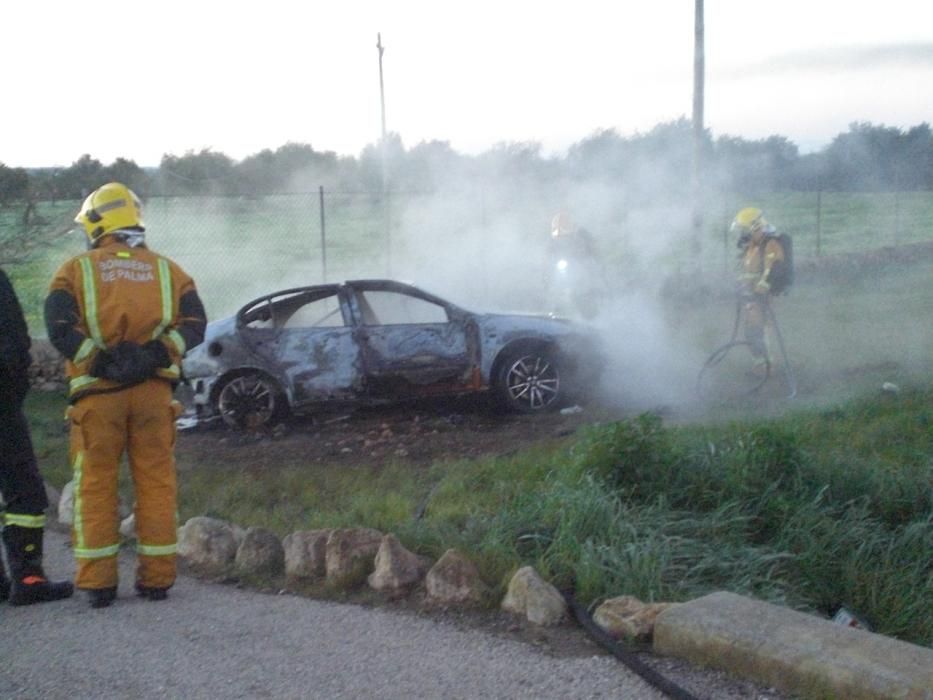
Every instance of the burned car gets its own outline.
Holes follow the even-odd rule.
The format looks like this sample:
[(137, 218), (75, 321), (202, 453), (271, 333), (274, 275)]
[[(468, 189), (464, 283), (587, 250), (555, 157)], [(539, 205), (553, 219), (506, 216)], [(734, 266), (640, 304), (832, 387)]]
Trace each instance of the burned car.
[(208, 324), (204, 342), (187, 354), (182, 368), (200, 420), (219, 417), (230, 426), (254, 428), (293, 413), (306, 412), (326, 405), (378, 403), (445, 394), (490, 393), (508, 410), (529, 413), (546, 411), (580, 398), (595, 382), (602, 364), (596, 338), (585, 328), (566, 320), (544, 316), (473, 313), (409, 284), (388, 280), (361, 280), (288, 289), (268, 294), (246, 304), (234, 316)]

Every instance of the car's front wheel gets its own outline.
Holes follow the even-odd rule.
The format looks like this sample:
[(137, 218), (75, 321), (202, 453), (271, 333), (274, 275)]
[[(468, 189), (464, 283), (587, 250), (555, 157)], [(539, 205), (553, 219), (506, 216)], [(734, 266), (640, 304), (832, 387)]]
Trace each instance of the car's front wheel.
[(543, 412), (557, 407), (563, 396), (560, 364), (555, 354), (547, 349), (535, 349), (514, 352), (507, 356), (500, 366), (497, 377), (495, 389), (501, 403), (509, 410), (524, 413), (532, 413)]
[(239, 429), (254, 429), (267, 425), (285, 413), (287, 408), (284, 396), (277, 384), (270, 378), (260, 373), (249, 373), (236, 376), (224, 383), (217, 394), (216, 407), (217, 411), (227, 425)]

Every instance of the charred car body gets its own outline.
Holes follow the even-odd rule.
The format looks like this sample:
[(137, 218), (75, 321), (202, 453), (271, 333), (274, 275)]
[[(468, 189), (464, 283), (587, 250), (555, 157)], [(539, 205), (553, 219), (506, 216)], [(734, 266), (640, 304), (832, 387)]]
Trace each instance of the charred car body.
[(229, 318), (209, 324), (204, 342), (185, 357), (183, 371), (200, 418), (221, 417), (231, 427), (257, 427), (290, 412), (304, 412), (326, 404), (388, 402), (433, 395), (492, 391), (505, 408), (521, 412), (547, 411), (579, 397), (594, 384), (603, 363), (596, 339), (585, 328), (562, 319), (535, 316), (473, 313), (413, 286), (390, 280), (360, 280), (282, 290), (253, 300)]

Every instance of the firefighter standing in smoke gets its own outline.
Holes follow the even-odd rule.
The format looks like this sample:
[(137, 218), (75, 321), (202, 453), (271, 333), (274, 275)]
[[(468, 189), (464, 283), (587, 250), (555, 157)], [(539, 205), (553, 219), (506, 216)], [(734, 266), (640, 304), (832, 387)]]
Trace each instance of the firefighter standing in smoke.
[(580, 314), (583, 318), (592, 319), (598, 311), (601, 276), (593, 238), (589, 231), (579, 226), (564, 212), (559, 212), (552, 218), (550, 237), (547, 251), (549, 303), (552, 311), (561, 314)]
[(753, 371), (757, 374), (766, 375), (771, 362), (766, 327), (769, 323), (765, 309), (773, 294), (769, 278), (776, 263), (784, 260), (784, 250), (774, 235), (775, 229), (765, 219), (760, 208), (746, 207), (737, 213), (731, 227), (733, 233), (737, 234), (737, 244), (741, 251), (741, 268), (738, 280), (744, 306), (744, 332), (755, 361)]
[(152, 600), (164, 599), (176, 576), (176, 477), (174, 457), (175, 422), (181, 406), (171, 396), (180, 376), (180, 362), (187, 349), (202, 342), (207, 319), (193, 281), (176, 263), (147, 249), (139, 199), (124, 184), (108, 183), (88, 196), (75, 219), (86, 232), (89, 250), (65, 263), (54, 276), (44, 310), (50, 342), (65, 356), (69, 382), (70, 454), (75, 480), (73, 543), (77, 565), (76, 586), (88, 590), (92, 607), (108, 607), (117, 596), (117, 555), (119, 547), (118, 472), (122, 454), (127, 453), (136, 499), (137, 568), (136, 593)]
[(64, 599), (72, 595), (74, 586), (69, 582), (49, 582), (42, 567), (45, 514), (48, 502), (43, 480), (39, 472), (27, 424), (22, 408), (29, 386), (28, 369), (31, 363), (30, 338), (21, 307), (6, 274), (0, 269), (0, 491), (6, 504), (0, 519), (3, 528), (2, 537), (10, 567), (9, 580), (0, 556), (0, 601), (8, 599), (13, 606)]

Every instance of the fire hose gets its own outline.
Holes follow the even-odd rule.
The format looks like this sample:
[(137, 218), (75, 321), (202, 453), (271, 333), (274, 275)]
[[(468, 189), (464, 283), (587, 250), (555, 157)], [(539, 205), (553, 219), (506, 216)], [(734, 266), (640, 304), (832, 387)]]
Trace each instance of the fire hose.
[[(751, 347), (751, 342), (744, 340), (738, 340), (738, 336), (743, 302), (743, 296), (737, 297), (735, 320), (730, 340), (715, 350), (706, 360), (697, 378), (696, 391), (700, 396), (704, 396), (704, 380), (709, 372), (723, 361), (732, 349), (739, 347)], [(763, 296), (761, 304), (767, 320), (773, 329), (778, 342), (783, 368), (783, 374), (787, 390), (786, 399), (792, 399), (796, 397), (797, 391), (796, 379), (789, 361), (780, 327), (767, 296)], [(765, 370), (756, 383), (741, 392), (747, 396), (756, 393), (772, 376), (770, 359), (765, 358)]]
[[(675, 700), (699, 700), (698, 698), (663, 676), (645, 663), (604, 630), (594, 621), (585, 608), (577, 602), (572, 589), (566, 589), (562, 594), (576, 621), (593, 640), (652, 686)], [(421, 520), (426, 512), (428, 503), (441, 482), (437, 482), (418, 506), (414, 515), (414, 521)]]
[(572, 591), (564, 590), (563, 595), (568, 606), (578, 623), (591, 638), (648, 683), (669, 697), (675, 700), (698, 700), (698, 698), (672, 681), (662, 675), (639, 659), (636, 654), (624, 647), (620, 642), (610, 635), (594, 621), (585, 608), (576, 601)]

